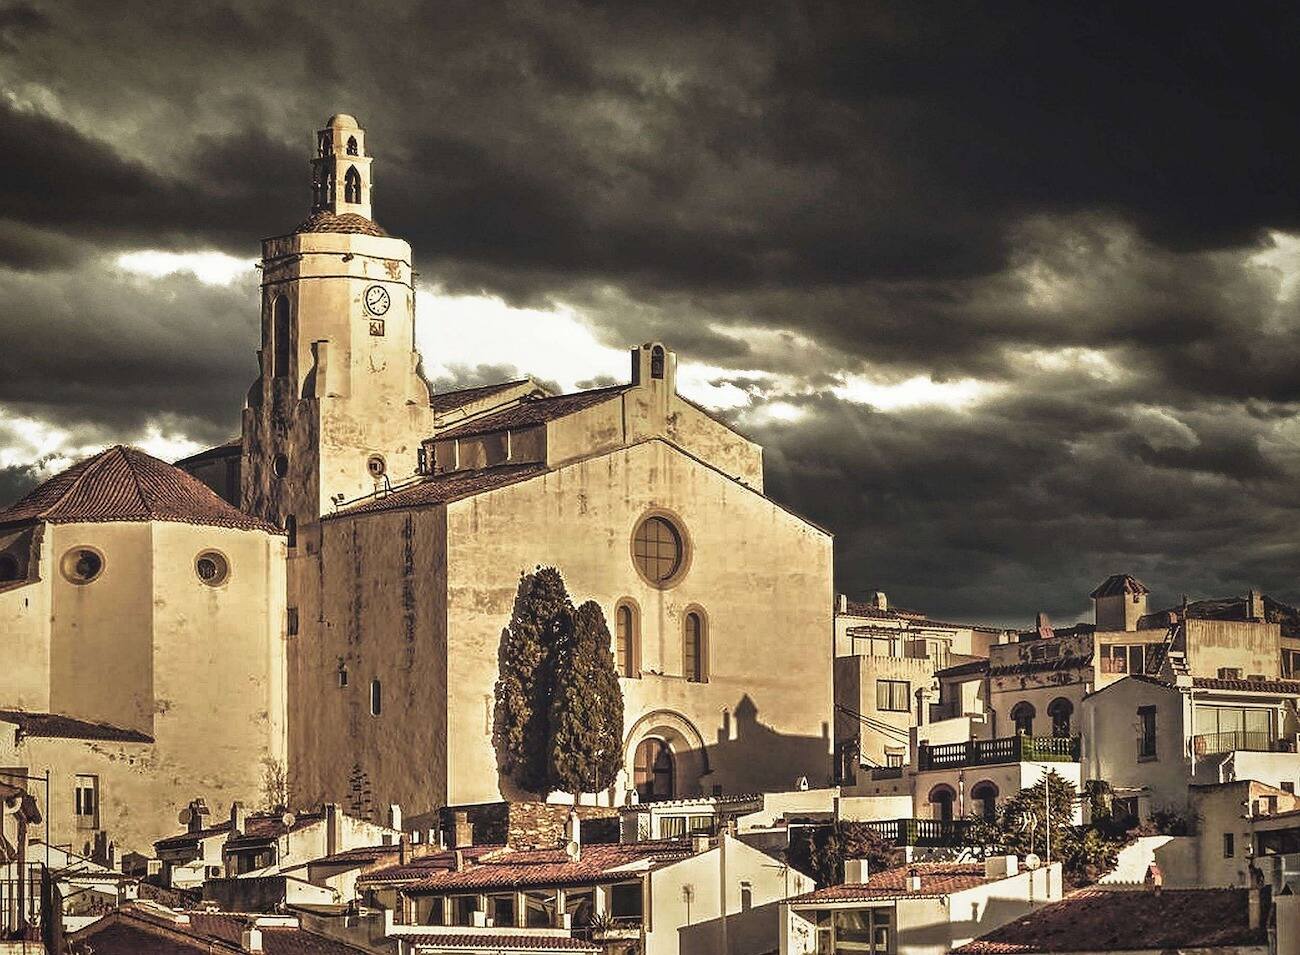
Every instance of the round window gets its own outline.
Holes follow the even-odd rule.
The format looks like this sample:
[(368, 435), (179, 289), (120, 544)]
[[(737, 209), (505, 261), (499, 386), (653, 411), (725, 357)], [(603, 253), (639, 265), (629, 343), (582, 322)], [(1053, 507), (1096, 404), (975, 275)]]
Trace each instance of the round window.
[(680, 576), (684, 566), (686, 551), (683, 534), (676, 524), (664, 516), (655, 515), (646, 518), (638, 525), (633, 538), (633, 560), (640, 573), (651, 583), (657, 586), (665, 586)]
[(279, 454), (274, 457), (272, 464), (272, 469), (275, 477), (281, 478), (285, 477), (288, 471), (288, 458), (283, 454)]
[(386, 472), (386, 463), (384, 458), (379, 455), (373, 455), (368, 458), (367, 464), (368, 472), (376, 479), (382, 477)]
[(97, 550), (87, 547), (77, 547), (66, 552), (61, 561), (61, 571), (67, 580), (76, 584), (86, 584), (92, 582), (102, 573), (104, 562), (103, 556)]
[(210, 586), (217, 586), (225, 582), (229, 575), (229, 565), (225, 557), (216, 551), (205, 551), (196, 558), (195, 567), (196, 574), (202, 582)]

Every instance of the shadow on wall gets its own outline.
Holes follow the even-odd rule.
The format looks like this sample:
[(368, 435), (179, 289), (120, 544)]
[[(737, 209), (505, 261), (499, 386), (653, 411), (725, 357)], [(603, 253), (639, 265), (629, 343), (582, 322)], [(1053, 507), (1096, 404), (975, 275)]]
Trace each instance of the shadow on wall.
[(950, 945), (979, 937), (995, 930), (1049, 903), (1047, 899), (1037, 899), (1031, 903), (1026, 899), (993, 897), (977, 902), (953, 903), (949, 911), (950, 921), (940, 922), (932, 925), (915, 927), (899, 940), (910, 946), (935, 946), (946, 951)]
[(798, 777), (806, 777), (810, 788), (819, 788), (830, 784), (833, 772), (832, 747), (829, 721), (822, 721), (820, 737), (783, 734), (761, 721), (759, 709), (749, 694), (744, 694), (733, 709), (723, 711), (715, 742), (706, 746), (707, 761), (712, 773), (700, 782), (707, 792), (709, 785), (721, 783), (726, 794), (793, 790)]
[[(779, 937), (780, 925), (779, 902), (773, 902), (728, 915), (727, 923), (728, 949), (732, 952), (771, 952), (773, 941)], [(721, 927), (719, 918), (712, 918), (678, 928), (679, 955), (714, 955), (721, 951)]]

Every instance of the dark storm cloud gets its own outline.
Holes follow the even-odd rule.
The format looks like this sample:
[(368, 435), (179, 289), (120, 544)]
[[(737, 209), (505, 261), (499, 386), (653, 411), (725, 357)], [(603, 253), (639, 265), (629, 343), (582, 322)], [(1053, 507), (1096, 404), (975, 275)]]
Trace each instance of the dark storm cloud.
[[(1276, 232), (1300, 232), (1300, 85), (1293, 82), (1300, 9), (1265, 2), (1233, 15), (1193, 5), (1004, 3), (996, 7), (867, 3), (605, 4), (440, 2), (372, 5), (338, 17), (301, 2), (181, 4), (0, 3), (0, 330), (0, 406), (16, 413), (113, 436), (163, 419), (200, 441), (225, 437), (251, 376), (256, 333), (251, 287), (212, 288), (180, 275), (156, 281), (122, 276), (110, 263), (126, 249), (217, 249), (248, 258), (260, 237), (289, 229), (306, 214), (311, 130), (336, 110), (358, 114), (375, 152), (375, 217), (413, 243), (423, 281), (457, 293), (487, 292), (523, 306), (573, 305), (609, 346), (661, 338), (751, 398), (753, 413), (778, 398), (807, 412), (796, 426), (762, 426), (776, 492), (838, 531), (841, 585), (899, 590), (902, 599), (959, 616), (1078, 610), (1092, 581), (1119, 569), (1147, 575), (1149, 585), (1216, 591), (1263, 583), (1293, 597), (1300, 563), (1281, 529), (1295, 522), (1295, 414), (1300, 402), (1300, 300), (1279, 296), (1280, 276), (1258, 264)], [(980, 380), (990, 396), (963, 411), (876, 411), (829, 396), (859, 374), (880, 382)], [(484, 366), (451, 369), (444, 387), (519, 374), (484, 355)]]

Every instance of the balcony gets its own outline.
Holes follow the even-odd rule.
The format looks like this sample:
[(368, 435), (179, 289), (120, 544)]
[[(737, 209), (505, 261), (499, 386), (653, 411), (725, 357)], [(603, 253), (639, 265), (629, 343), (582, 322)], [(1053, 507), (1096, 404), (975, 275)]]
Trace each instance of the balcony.
[(955, 847), (965, 845), (971, 824), (969, 820), (959, 819), (950, 820), (926, 819), (899, 819), (895, 820), (866, 822), (860, 824), (899, 846), (932, 847)]
[(1066, 737), (1018, 735), (988, 740), (973, 740), (964, 742), (938, 745), (921, 744), (918, 748), (918, 771), (964, 768), (974, 766), (1023, 762), (1078, 762), (1080, 749), (1078, 736)]
[(1269, 752), (1280, 750), (1283, 742), (1274, 740), (1271, 733), (1263, 731), (1246, 731), (1242, 730), (1207, 734), (1194, 735), (1192, 739), (1193, 752), (1197, 757), (1224, 754), (1236, 751)]

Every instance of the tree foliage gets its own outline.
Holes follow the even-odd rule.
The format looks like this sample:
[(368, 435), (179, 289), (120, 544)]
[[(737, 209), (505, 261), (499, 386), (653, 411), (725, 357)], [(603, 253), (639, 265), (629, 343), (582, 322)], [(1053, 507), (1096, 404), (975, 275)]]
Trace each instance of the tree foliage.
[(613, 657), (609, 629), (599, 604), (589, 600), (581, 605), (574, 614), (572, 626), (564, 633), (558, 646), (553, 672), (554, 689), (550, 705), (548, 751), (551, 788), (575, 794), (600, 791), (612, 785), (622, 764), (621, 747), (623, 720), (623, 700)]
[(839, 821), (820, 825), (800, 827), (786, 852), (786, 862), (796, 869), (814, 878), (819, 886), (838, 884), (843, 882), (843, 867), (845, 859), (865, 859), (868, 863), (868, 871), (874, 873), (903, 864), (904, 854), (892, 842), (862, 822), (850, 821)]
[(622, 765), (621, 748), (623, 701), (610, 647), (610, 635), (601, 608), (590, 600), (576, 611), (559, 571), (551, 567), (542, 567), (521, 576), (509, 625), (503, 632), (499, 656), (499, 674), (495, 690), (494, 742), (501, 772), (527, 793), (544, 794), (557, 789), (571, 793), (600, 791), (611, 784)]

